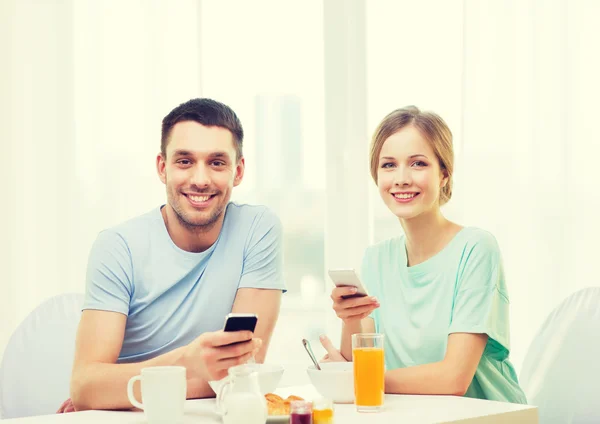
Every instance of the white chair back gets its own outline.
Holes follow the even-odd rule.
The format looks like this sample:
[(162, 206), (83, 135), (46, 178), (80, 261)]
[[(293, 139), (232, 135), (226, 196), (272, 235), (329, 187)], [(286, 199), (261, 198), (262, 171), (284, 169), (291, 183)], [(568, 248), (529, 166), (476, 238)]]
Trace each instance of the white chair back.
[(538, 406), (541, 424), (567, 424), (600, 423), (600, 287), (591, 287), (579, 291), (566, 298), (548, 317), (532, 341), (524, 361), (520, 378), (520, 383), (526, 394), (530, 404)]
[(3, 413), (3, 418), (15, 418), (54, 413), (69, 396), (70, 378), (74, 354), (76, 332), (80, 317), (84, 296), (78, 293), (70, 293), (56, 296), (44, 302), (28, 315), (11, 336), (5, 351), (0, 369), (0, 409)]

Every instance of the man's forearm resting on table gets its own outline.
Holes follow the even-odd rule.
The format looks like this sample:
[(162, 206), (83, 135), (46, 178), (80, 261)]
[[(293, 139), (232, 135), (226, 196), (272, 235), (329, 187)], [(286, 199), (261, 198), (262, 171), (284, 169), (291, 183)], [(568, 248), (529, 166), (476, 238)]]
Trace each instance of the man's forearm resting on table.
[[(119, 314), (84, 311), (86, 315), (80, 325), (78, 345), (71, 384), (71, 399), (76, 410), (99, 409), (129, 409), (133, 407), (127, 396), (127, 384), (132, 377), (140, 374), (142, 368), (154, 366), (163, 366), (176, 365), (194, 368), (195, 364), (203, 359), (189, 356), (198, 355), (198, 351), (189, 350), (190, 345), (181, 347), (165, 354), (144, 362), (125, 364), (114, 364), (122, 345), (113, 341), (122, 339), (125, 326), (125, 317)], [(278, 315), (281, 295), (281, 290), (244, 289), (238, 289), (232, 312), (252, 312), (261, 317), (255, 332), (255, 336), (263, 341), (255, 360), (260, 363), (264, 361), (268, 344)], [(214, 393), (206, 381), (202, 379), (197, 371), (191, 372), (188, 368), (187, 377), (187, 399), (213, 397)], [(106, 319), (112, 319), (112, 330), (99, 335), (107, 326)], [(134, 384), (134, 392), (137, 399), (141, 401), (139, 384)], [(225, 346), (217, 343), (212, 346), (218, 349)], [(92, 341), (97, 344), (96, 348), (90, 348)], [(232, 332), (228, 337), (234, 337)], [(95, 337), (91, 339), (93, 333)]]
[[(140, 374), (142, 368), (156, 366), (182, 365), (183, 348), (178, 348), (168, 353), (144, 362), (127, 364), (117, 364), (95, 363), (76, 364), (71, 381), (71, 398), (76, 411), (95, 409), (129, 409), (133, 407), (127, 396), (127, 385), (130, 378)], [(207, 382), (197, 379), (191, 380), (188, 375), (187, 386), (187, 399), (196, 398), (213, 397), (214, 393)], [(140, 386), (137, 382), (134, 387), (134, 392), (137, 400), (141, 402)]]

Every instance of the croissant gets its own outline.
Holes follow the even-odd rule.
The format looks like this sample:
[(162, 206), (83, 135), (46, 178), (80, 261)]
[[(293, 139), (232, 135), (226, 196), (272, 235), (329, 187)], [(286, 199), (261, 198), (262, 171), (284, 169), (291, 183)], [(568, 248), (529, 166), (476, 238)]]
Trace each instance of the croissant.
[(266, 401), (267, 399), (268, 413), (270, 415), (290, 415), (290, 402), (297, 400), (305, 400), (299, 396), (291, 395), (284, 399), (280, 396), (273, 393), (269, 393), (265, 395)]

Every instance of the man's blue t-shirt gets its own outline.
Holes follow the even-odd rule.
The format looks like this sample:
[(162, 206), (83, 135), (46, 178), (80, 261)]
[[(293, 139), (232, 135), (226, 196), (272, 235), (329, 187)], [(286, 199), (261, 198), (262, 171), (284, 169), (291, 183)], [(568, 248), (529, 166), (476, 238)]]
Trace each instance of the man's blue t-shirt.
[(84, 310), (100, 310), (118, 312), (128, 316), (122, 349), (117, 363), (144, 361), (188, 344), (204, 332), (217, 331), (223, 327), (225, 316), (231, 311), (238, 288), (276, 289), (284, 291), (282, 249), (282, 232), (280, 220), (266, 207), (229, 203), (226, 210), (223, 226), (217, 241), (206, 251), (198, 253), (187, 252), (177, 247), (169, 236), (162, 216), (160, 207), (99, 234), (92, 248), (88, 263)]

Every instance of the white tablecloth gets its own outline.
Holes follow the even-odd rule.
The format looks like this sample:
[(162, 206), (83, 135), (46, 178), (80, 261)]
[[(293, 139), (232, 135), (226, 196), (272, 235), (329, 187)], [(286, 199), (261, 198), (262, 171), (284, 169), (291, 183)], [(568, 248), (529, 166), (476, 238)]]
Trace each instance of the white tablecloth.
[[(378, 413), (357, 413), (354, 405), (335, 405), (335, 422), (341, 424), (363, 424), (368, 420), (368, 424), (387, 423), (418, 424), (462, 422), (494, 424), (505, 423), (538, 424), (538, 412), (536, 407), (451, 396), (386, 395), (384, 409)], [(108, 423), (131, 424), (147, 423), (143, 412), (117, 411), (86, 411), (82, 412), (15, 419), (2, 421), (7, 423), (24, 424), (104, 424)], [(215, 399), (186, 400), (184, 424), (221, 423), (220, 417), (215, 413)], [(281, 389), (276, 392), (283, 396), (294, 394), (309, 400), (319, 396), (311, 385), (305, 385)]]

